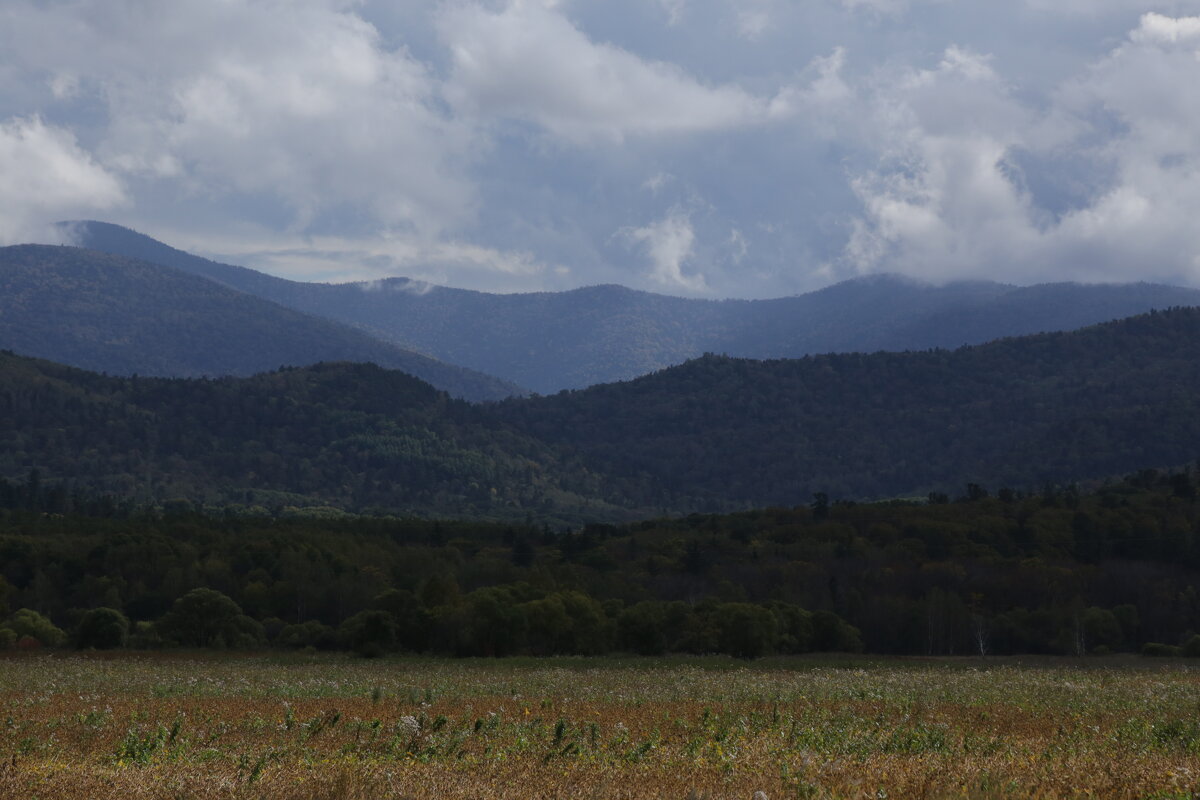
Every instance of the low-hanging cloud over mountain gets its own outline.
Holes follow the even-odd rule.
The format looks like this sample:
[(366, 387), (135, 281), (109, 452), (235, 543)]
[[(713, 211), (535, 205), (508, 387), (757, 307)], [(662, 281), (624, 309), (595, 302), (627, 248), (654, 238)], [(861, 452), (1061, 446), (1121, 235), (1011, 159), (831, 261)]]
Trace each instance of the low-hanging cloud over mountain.
[(1009, 281), (1154, 279), (1200, 284), (1200, 113), (1200, 0), (974, 3), (945, 0), (659, 0), (451, 0), (438, 4), (376, 0), (183, 0), (161, 5), (132, 0), (9, 0), (0, 13), (0, 240), (32, 239), (47, 220), (85, 215), (112, 219), (193, 249), (304, 279), (375, 278), (391, 274), (490, 290), (554, 289), (608, 282), (697, 296), (768, 296), (807, 290), (846, 276), (887, 270), (937, 280), (977, 276)]

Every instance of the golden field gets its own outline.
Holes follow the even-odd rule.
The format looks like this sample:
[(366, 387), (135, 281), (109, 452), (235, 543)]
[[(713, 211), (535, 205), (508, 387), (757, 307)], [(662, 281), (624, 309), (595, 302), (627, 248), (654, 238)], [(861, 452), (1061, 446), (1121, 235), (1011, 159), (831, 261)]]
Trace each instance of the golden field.
[(369, 660), (319, 656), (215, 656), (145, 655), (14, 655), (0, 660), (0, 798), (162, 798), (166, 800), (367, 798), (735, 798), (749, 800), (758, 791), (770, 798), (1190, 798), (1200, 793), (1200, 670), (1183, 663), (1128, 658), (1072, 661), (803, 659), (740, 663), (725, 659)]

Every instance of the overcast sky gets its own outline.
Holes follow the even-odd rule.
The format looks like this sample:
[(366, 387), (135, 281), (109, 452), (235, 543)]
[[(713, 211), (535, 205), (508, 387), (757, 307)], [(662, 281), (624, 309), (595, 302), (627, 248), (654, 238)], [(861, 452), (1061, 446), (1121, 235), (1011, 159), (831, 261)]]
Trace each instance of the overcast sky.
[(1013, 282), (1153, 280), (1200, 284), (1200, 0), (557, 0), (363, 0), (5, 0), (0, 6), (0, 243), (43, 239), (48, 220), (91, 217), (125, 224), (186, 249), (298, 279), (342, 280), (397, 275), (488, 291), (556, 290), (605, 282), (698, 297), (791, 295), (864, 273), (898, 272), (930, 280), (982, 278)]

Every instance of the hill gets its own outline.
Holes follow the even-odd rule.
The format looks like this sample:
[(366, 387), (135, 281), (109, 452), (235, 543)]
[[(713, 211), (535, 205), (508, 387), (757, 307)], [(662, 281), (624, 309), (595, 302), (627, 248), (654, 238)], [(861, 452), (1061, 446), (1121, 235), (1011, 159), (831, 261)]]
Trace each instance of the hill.
[(1014, 338), (952, 351), (823, 355), (794, 360), (757, 361), (709, 356), (631, 381), (499, 405), (498, 416), (544, 441), (567, 448), (619, 482), (622, 495), (641, 504), (718, 509), (738, 505), (804, 504), (817, 492), (845, 498), (879, 497), (956, 490), (968, 481), (991, 486), (1023, 487), (1122, 473), (1147, 465), (1169, 465), (1192, 461), (1200, 450), (1200, 309), (1182, 309), (1150, 314), (1071, 332)]
[(709, 356), (634, 381), (480, 406), (454, 401), (413, 377), (369, 365), (325, 364), (236, 380), (117, 379), (8, 355), (0, 359), (0, 477), (21, 479), (34, 467), (48, 480), (154, 503), (170, 499), (276, 507), (326, 504), (351, 511), (372, 508), (442, 516), (625, 519), (649, 509), (684, 511), (807, 505), (816, 493), (847, 499), (960, 493), (965, 483), (1019, 489), (1125, 473), (1142, 467), (1191, 463), (1200, 448), (1200, 310), (1181, 308), (1070, 332), (1017, 338), (951, 351), (818, 356), (795, 360), (756, 361)]
[(1200, 291), (1172, 286), (1049, 284), (1023, 288), (988, 282), (963, 282), (934, 286), (888, 275), (856, 279), (801, 296), (755, 301), (707, 301), (664, 296), (615, 286), (596, 286), (566, 292), (499, 295), (426, 285), (401, 278), (337, 285), (294, 282), (193, 256), (131, 230), (100, 222), (69, 223), (70, 234), (84, 246), (173, 266), (305, 312), (354, 325), (376, 336), (428, 355), (503, 378), (542, 393), (629, 379), (712, 352), (747, 358), (794, 358), (816, 353), (894, 351), (977, 344), (1007, 336), (1067, 330), (1168, 307), (1200, 305)]
[(0, 351), (0, 475), (18, 478), (33, 471), (66, 494), (107, 495), (153, 504), (173, 499), (220, 506), (259, 506), (277, 511), (285, 507), (320, 506), (467, 517), (524, 517), (531, 513), (568, 518), (590, 505), (590, 516), (629, 518), (629, 513), (590, 501), (602, 481), (528, 437), (486, 416), (486, 407), (455, 400), (410, 375), (369, 364), (320, 364), (242, 378), (200, 379), (123, 378), (106, 376)]
[(496, 400), (522, 391), (517, 386), (384, 343), (341, 323), (304, 314), (171, 267), (73, 247), (24, 245), (0, 248), (0, 347), (92, 370), (117, 374), (153, 376), (249, 375), (286, 365), (301, 366), (324, 361), (363, 361), (409, 372), (456, 396), (477, 400)]

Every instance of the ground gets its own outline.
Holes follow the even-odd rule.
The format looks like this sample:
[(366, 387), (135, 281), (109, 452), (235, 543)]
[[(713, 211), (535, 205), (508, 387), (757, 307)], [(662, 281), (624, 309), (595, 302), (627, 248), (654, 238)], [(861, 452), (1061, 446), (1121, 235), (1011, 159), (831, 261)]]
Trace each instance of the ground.
[(334, 656), (123, 654), (114, 656), (38, 654), (0, 658), (0, 797), (204, 800), (220, 798), (350, 799), (401, 798), (738, 798), (804, 798), (1019, 797), (1190, 798), (1200, 791), (1200, 669), (1179, 661), (1121, 658), (1072, 660), (994, 659), (964, 660), (803, 658), (740, 662), (727, 659), (365, 660)]

